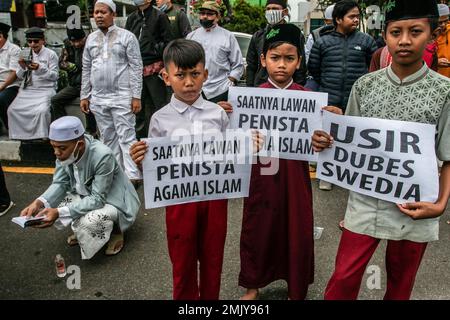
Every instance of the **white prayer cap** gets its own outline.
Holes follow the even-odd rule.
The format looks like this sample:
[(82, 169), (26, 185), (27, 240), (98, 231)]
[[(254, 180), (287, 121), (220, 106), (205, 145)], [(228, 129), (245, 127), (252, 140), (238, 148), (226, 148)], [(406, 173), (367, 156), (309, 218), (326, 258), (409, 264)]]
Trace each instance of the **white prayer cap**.
[(332, 20), (332, 15), (334, 8), (335, 5), (332, 5), (327, 7), (324, 14), (325, 18), (325, 19), (330, 20)]
[(450, 11), (448, 5), (444, 4), (438, 4), (438, 8), (439, 14), (440, 17), (445, 16), (446, 16), (450, 15)]
[(80, 137), (84, 134), (85, 130), (81, 121), (79, 118), (72, 116), (64, 116), (52, 122), (50, 126), (49, 135), (50, 140), (62, 142), (63, 141), (70, 141), (76, 139)]
[(97, 0), (96, 3), (97, 5), (97, 3), (101, 3), (105, 4), (110, 7), (113, 12), (116, 12), (116, 7), (115, 3), (111, 0)]

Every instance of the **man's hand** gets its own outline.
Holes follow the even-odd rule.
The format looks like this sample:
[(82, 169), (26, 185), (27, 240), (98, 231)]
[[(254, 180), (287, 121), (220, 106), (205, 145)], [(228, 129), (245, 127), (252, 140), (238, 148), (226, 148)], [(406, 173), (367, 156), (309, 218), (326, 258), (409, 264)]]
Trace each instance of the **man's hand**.
[(450, 61), (446, 58), (442, 58), (438, 59), (438, 67), (444, 68), (446, 67), (450, 67)]
[(228, 77), (228, 79), (234, 84), (232, 85), (236, 85), (237, 81), (238, 80), (232, 77)]
[(20, 216), (25, 216), (28, 218), (35, 215), (40, 209), (44, 207), (43, 203), (40, 200), (36, 199), (36, 200), (31, 203), (31, 204), (21, 211)]
[(28, 65), (28, 69), (33, 70), (38, 70), (39, 66), (39, 64), (34, 62)]
[(316, 130), (313, 135), (312, 138), (312, 142), (313, 150), (316, 152), (320, 152), (324, 150), (326, 148), (331, 148), (332, 145), (334, 141), (333, 137), (324, 131), (320, 130)]
[(253, 149), (253, 153), (255, 154), (260, 151), (264, 144), (264, 136), (257, 130), (252, 130)]
[(326, 106), (321, 109), (324, 110), (340, 115), (343, 115), (343, 112), (341, 108), (334, 106)]
[(33, 226), (33, 227), (40, 228), (46, 228), (52, 226), (57, 219), (59, 218), (59, 213), (57, 208), (47, 208), (43, 210), (36, 216), (45, 216), (47, 217), (42, 220), (41, 219), (41, 224)]
[(20, 58), (18, 61), (18, 62), (22, 69), (26, 70), (27, 68), (27, 64), (25, 62), (24, 58)]
[(136, 141), (131, 147), (129, 152), (132, 159), (139, 168), (142, 168), (142, 162), (148, 149), (148, 147), (145, 141)]
[[(320, 152), (324, 150), (326, 148), (331, 148), (332, 145), (334, 141), (333, 137), (329, 135), (329, 134), (322, 130), (316, 130), (313, 135), (312, 138), (312, 142), (313, 150), (316, 152)], [(327, 111), (340, 115), (344, 114), (343, 113), (342, 111), (343, 110), (338, 107), (334, 106), (326, 106), (321, 109)]]
[(428, 202), (417, 202), (415, 203), (406, 203), (401, 205), (397, 204), (397, 206), (402, 213), (409, 216), (414, 220), (423, 219), (433, 218), (441, 216), (445, 210), (445, 206), (439, 204)]
[(5, 86), (4, 85), (0, 85), (0, 92), (2, 92), (5, 88)]
[(141, 100), (136, 98), (132, 98), (131, 105), (131, 109), (134, 114), (137, 114), (141, 109)]
[(227, 101), (219, 101), (217, 104), (221, 107), (223, 108), (226, 113), (231, 113), (233, 112), (233, 108), (231, 104)]
[(90, 110), (89, 107), (90, 103), (88, 99), (84, 99), (80, 100), (80, 107), (82, 112), (86, 114), (89, 114)]

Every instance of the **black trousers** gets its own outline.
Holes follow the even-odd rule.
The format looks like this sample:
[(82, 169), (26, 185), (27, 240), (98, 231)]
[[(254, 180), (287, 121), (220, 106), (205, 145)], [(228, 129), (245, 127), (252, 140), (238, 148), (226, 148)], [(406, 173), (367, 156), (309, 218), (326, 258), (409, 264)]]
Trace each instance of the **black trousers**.
[(7, 110), (9, 106), (13, 101), (18, 93), (19, 87), (15, 86), (17, 87), (13, 87), (7, 88), (0, 92), (0, 116), (3, 123), (6, 128), (8, 128)]
[(10, 201), (10, 195), (8, 191), (6, 186), (4, 174), (1, 163), (0, 164), (0, 205), (9, 205)]
[[(65, 108), (68, 105), (75, 99), (80, 98), (80, 89), (72, 86), (67, 86), (61, 90), (55, 95), (51, 98), (51, 107), (52, 121), (53, 121), (59, 118), (67, 115)], [(86, 131), (92, 134), (96, 132), (96, 123), (94, 115), (90, 112), (89, 114), (85, 114), (86, 122)]]
[(149, 124), (152, 115), (157, 111), (164, 106), (169, 103), (170, 96), (165, 84), (164, 81), (159, 78), (158, 75), (151, 75), (143, 78), (142, 101), (142, 108), (140, 112), (136, 114), (136, 134), (137, 138), (143, 138), (147, 137)]
[(228, 101), (228, 89), (227, 91), (223, 93), (209, 99), (208, 100), (202, 91), (202, 94), (203, 98), (211, 102), (216, 103), (222, 101)]

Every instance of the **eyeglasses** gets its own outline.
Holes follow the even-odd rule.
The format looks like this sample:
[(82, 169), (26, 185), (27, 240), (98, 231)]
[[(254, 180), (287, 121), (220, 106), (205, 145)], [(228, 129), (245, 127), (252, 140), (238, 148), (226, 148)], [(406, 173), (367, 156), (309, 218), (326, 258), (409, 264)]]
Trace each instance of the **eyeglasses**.
[(26, 41), (30, 44), (33, 43), (37, 43), (35, 44), (40, 43), (38, 42), (42, 39), (29, 39)]

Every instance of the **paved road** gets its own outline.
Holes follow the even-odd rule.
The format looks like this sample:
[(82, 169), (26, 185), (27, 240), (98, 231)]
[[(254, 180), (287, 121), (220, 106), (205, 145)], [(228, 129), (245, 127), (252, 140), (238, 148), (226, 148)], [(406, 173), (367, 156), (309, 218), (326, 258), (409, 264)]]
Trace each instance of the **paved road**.
[[(65, 241), (70, 231), (58, 231), (53, 228), (43, 230), (27, 229), (23, 230), (9, 221), (28, 203), (43, 192), (51, 181), (51, 175), (6, 173), (6, 178), (9, 189), (17, 205), (13, 211), (0, 218), (0, 299), (171, 299), (171, 267), (167, 252), (165, 232), (164, 213), (162, 209), (147, 211), (141, 210), (134, 226), (126, 235), (126, 246), (120, 254), (114, 257), (107, 257), (101, 252), (89, 261), (81, 261), (78, 247), (68, 247)], [(309, 290), (308, 299), (322, 299), (323, 292), (332, 270), (340, 233), (337, 227), (338, 221), (342, 218), (346, 203), (347, 191), (337, 188), (331, 192), (324, 192), (317, 189), (317, 181), (313, 181), (314, 193), (315, 225), (324, 228), (323, 236), (315, 243), (316, 264), (315, 281)], [(418, 275), (413, 295), (413, 299), (450, 299), (450, 226), (445, 223), (450, 217), (448, 209), (441, 221), (441, 240), (430, 244)], [(241, 221), (242, 201), (234, 200), (229, 203), (228, 235), (226, 245), (221, 292), (221, 299), (238, 299), (243, 292), (237, 285), (239, 269), (239, 241)], [(57, 253), (63, 254), (67, 265), (78, 265), (81, 270), (81, 290), (68, 290), (65, 280), (56, 278), (53, 259)], [(383, 242), (370, 264), (381, 267), (381, 289), (369, 290), (366, 285), (367, 273), (364, 279), (360, 294), (361, 299), (382, 299), (384, 292), (386, 275), (384, 271), (384, 252), (385, 244)], [(261, 299), (287, 299), (285, 281), (278, 281), (263, 289)], [(142, 188), (139, 193), (143, 201)]]

